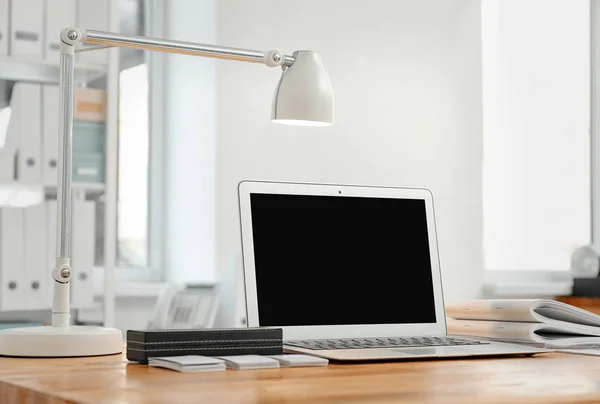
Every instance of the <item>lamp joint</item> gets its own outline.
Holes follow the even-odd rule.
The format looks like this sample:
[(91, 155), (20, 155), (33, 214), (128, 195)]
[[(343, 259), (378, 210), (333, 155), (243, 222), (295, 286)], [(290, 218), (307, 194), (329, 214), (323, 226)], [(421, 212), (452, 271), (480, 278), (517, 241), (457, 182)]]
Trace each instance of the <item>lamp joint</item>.
[(61, 31), (60, 36), (62, 43), (69, 46), (74, 46), (78, 43), (84, 41), (86, 36), (85, 31), (77, 28), (66, 28)]
[(70, 266), (65, 264), (61, 264), (63, 265), (57, 265), (52, 272), (52, 277), (56, 282), (61, 283), (69, 283), (70, 280), (72, 275), (72, 270)]
[(283, 64), (285, 60), (283, 53), (275, 50), (273, 50), (265, 53), (264, 58), (264, 62), (267, 66), (272, 67), (279, 66), (283, 65)]

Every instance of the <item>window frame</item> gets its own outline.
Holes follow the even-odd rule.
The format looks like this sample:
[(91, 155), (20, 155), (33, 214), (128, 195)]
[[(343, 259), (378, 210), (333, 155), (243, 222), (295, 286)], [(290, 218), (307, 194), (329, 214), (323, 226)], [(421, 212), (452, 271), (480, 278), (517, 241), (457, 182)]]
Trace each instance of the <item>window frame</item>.
[[(163, 208), (164, 204), (163, 193), (163, 169), (164, 107), (164, 70), (165, 60), (162, 54), (155, 52), (145, 52), (145, 59), (148, 66), (148, 102), (149, 120), (148, 125), (149, 137), (148, 176), (148, 225), (147, 229), (148, 263), (147, 267), (129, 267), (116, 265), (116, 282), (135, 282), (143, 283), (154, 282), (159, 283), (164, 281), (164, 275)], [(153, 37), (163, 37), (164, 29), (164, 3), (159, 0), (144, 0), (146, 35)], [(103, 279), (104, 273), (104, 267), (97, 267), (96, 271)]]

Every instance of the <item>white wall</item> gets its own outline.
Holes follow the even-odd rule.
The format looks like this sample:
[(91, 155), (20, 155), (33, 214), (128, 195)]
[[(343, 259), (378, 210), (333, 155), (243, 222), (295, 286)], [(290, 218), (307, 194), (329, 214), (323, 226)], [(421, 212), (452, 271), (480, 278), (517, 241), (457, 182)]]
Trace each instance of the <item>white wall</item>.
[(218, 61), (217, 112), (217, 261), (221, 274), (240, 250), (237, 185), (242, 179), (324, 182), (330, 183), (429, 187), (435, 195), (440, 253), (446, 300), (479, 296), (482, 264), (482, 204), (481, 171), (482, 157), (480, 15), (480, 0), (377, 0), (368, 2), (355, 0), (315, 0), (293, 1), (263, 0), (220, 0), (218, 6), (218, 41), (224, 45), (265, 50), (278, 49), (288, 54), (297, 49), (310, 49), (321, 52), (336, 95), (336, 124), (330, 128), (298, 128), (270, 124), (270, 104), (280, 71), (262, 66), (225, 61)]
[(590, 120), (590, 0), (485, 0), (483, 20), (484, 156), (483, 183), (485, 268), (489, 270), (569, 270), (572, 250), (591, 242)]

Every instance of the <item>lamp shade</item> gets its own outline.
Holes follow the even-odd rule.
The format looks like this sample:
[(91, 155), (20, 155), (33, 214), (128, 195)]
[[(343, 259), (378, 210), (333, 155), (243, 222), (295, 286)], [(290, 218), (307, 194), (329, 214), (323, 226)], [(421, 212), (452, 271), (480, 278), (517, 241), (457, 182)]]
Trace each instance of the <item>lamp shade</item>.
[(334, 122), (334, 95), (329, 78), (324, 68), (319, 53), (304, 50), (294, 52), (295, 62), (283, 71), (274, 96), (272, 111), (272, 122), (294, 125), (319, 126), (331, 126)]

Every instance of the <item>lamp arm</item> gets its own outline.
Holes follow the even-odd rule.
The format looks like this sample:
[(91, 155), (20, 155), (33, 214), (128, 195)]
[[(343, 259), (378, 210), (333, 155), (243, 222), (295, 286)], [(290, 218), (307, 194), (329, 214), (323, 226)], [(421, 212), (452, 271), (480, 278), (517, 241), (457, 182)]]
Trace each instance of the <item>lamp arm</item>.
[(54, 281), (52, 315), (52, 327), (69, 327), (70, 309), (70, 282), (72, 270), (70, 266), (71, 228), (71, 215), (72, 151), (73, 105), (74, 59), (74, 46), (63, 43), (61, 45), (59, 87), (59, 149), (57, 195), (57, 238), (55, 267), (52, 272), (52, 277)]
[(74, 45), (78, 42), (99, 45), (105, 47), (123, 47), (168, 53), (185, 54), (197, 56), (241, 61), (255, 63), (261, 63), (271, 66), (291, 66), (295, 60), (294, 56), (285, 55), (277, 51), (261, 51), (181, 41), (120, 34), (115, 33), (77, 28), (67, 28), (61, 32), (61, 38), (63, 42)]
[(60, 94), (59, 103), (60, 112), (59, 123), (59, 153), (57, 199), (57, 232), (56, 261), (55, 268), (51, 271), (54, 282), (52, 316), (52, 326), (68, 328), (70, 315), (70, 282), (72, 274), (70, 265), (71, 251), (71, 205), (72, 167), (74, 63), (75, 45), (79, 43), (98, 45), (95, 49), (110, 47), (120, 47), (215, 58), (265, 64), (270, 67), (290, 67), (295, 61), (295, 57), (286, 55), (277, 51), (260, 51), (180, 41), (152, 38), (76, 28), (66, 28), (61, 33), (59, 90)]

